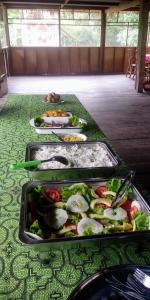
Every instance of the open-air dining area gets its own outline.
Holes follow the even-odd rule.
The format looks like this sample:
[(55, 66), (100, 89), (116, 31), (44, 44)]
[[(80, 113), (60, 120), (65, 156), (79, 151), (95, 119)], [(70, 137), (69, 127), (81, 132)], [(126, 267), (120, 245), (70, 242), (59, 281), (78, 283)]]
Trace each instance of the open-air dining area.
[(150, 300), (150, 122), (150, 1), (144, 0), (58, 0), (30, 1), (8, 0), (0, 1), (0, 300), (126, 300)]

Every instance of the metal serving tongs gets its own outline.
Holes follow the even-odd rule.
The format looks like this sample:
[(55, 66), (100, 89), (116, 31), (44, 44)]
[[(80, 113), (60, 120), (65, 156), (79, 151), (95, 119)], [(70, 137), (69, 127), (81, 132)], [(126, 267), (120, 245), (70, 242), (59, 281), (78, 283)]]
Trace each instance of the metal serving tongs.
[(122, 197), (125, 193), (128, 187), (129, 188), (131, 186), (132, 180), (135, 175), (135, 171), (131, 170), (126, 177), (122, 183), (116, 194), (116, 195), (112, 202), (111, 207), (112, 208), (116, 208), (116, 207), (120, 201)]

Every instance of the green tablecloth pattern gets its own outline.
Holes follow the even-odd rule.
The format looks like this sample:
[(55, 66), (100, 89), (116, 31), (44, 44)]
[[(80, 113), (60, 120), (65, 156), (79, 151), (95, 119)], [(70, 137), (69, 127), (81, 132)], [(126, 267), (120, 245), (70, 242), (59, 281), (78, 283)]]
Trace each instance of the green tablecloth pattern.
[[(149, 253), (150, 249), (148, 242), (140, 243), (133, 241), (104, 241), (96, 243), (92, 242), (89, 247), (75, 244), (72, 248), (56, 249), (49, 249), (48, 255), (50, 260), (45, 264), (41, 262), (39, 253), (34, 251), (32, 247), (23, 245), (18, 239), (18, 230), (21, 188), (23, 184), (29, 180), (27, 172), (23, 170), (15, 172), (9, 172), (9, 164), (24, 160), (26, 144), (30, 142), (41, 141), (57, 141), (57, 138), (52, 135), (38, 135), (29, 125), (29, 119), (50, 109), (54, 106), (42, 102), (42, 96), (22, 96), (10, 95), (3, 109), (0, 113), (0, 300), (62, 300), (66, 300), (70, 293), (79, 282), (91, 274), (103, 267), (120, 264), (130, 263), (145, 264), (150, 264), (150, 257)], [(88, 127), (85, 133), (90, 140), (99, 140), (108, 141), (90, 116), (85, 110), (76, 97), (72, 95), (63, 95), (64, 102), (59, 108), (74, 112), (81, 117), (86, 119), (88, 123)], [(125, 166), (122, 161), (122, 170)]]

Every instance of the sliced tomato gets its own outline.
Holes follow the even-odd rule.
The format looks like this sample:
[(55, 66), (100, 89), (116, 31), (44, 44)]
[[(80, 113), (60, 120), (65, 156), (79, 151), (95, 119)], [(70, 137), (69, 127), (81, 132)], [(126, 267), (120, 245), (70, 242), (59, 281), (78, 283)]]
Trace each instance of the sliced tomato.
[(100, 186), (96, 188), (95, 193), (101, 198), (106, 198), (106, 196), (102, 193), (106, 191), (107, 191), (107, 187), (105, 186)]
[(95, 207), (96, 209), (103, 208), (104, 209), (109, 208), (109, 206), (105, 204), (101, 204), (103, 203), (99, 204), (96, 204)]
[(133, 206), (130, 211), (130, 215), (132, 218), (134, 214), (138, 212), (138, 208), (135, 206)]
[(107, 204), (97, 203), (95, 206), (96, 209), (102, 208), (105, 209), (109, 207), (110, 206), (105, 205)]
[(102, 208), (105, 209), (110, 207), (111, 206), (105, 205), (107, 204), (102, 204)]
[(127, 211), (127, 213), (129, 224), (131, 221), (131, 213), (130, 215), (132, 200), (130, 198), (126, 198), (128, 199), (124, 202), (126, 203), (124, 203), (120, 206)]
[(67, 227), (68, 227), (72, 230), (76, 230), (77, 226), (74, 224), (68, 224)]
[(58, 190), (56, 189), (52, 189), (50, 188), (46, 190), (46, 192), (47, 196), (51, 198), (54, 202), (59, 202), (61, 197), (61, 196)]
[(132, 200), (130, 198), (126, 198), (128, 199), (120, 206), (127, 211), (127, 212), (131, 210), (131, 208)]
[(65, 225), (65, 228), (70, 228), (71, 231), (76, 234), (77, 232), (77, 226), (74, 224), (70, 224), (72, 223)]

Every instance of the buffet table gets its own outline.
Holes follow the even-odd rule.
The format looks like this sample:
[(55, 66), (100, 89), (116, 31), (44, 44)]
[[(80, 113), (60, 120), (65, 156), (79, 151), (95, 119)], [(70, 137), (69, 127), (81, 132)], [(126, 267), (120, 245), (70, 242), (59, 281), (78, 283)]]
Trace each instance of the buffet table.
[[(1, 113), (0, 125), (1, 158), (0, 163), (1, 167), (0, 172), (1, 177), (0, 188), (0, 202), (1, 206), (0, 213), (1, 216), (0, 221), (0, 299), (22, 300), (20, 299), (43, 300), (51, 299), (54, 300), (66, 300), (71, 292), (78, 284), (82, 280), (91, 274), (103, 267), (121, 264), (150, 264), (150, 244), (145, 241), (141, 242), (129, 240), (127, 241), (119, 240), (111, 241), (91, 242), (89, 246), (75, 244), (72, 248), (65, 249), (49, 249), (49, 253), (36, 253), (32, 247), (23, 245), (18, 238), (18, 230), (21, 188), (23, 184), (29, 180), (27, 172), (24, 170), (13, 172), (9, 172), (9, 164), (24, 160), (26, 144), (35, 141), (57, 141), (57, 137), (53, 135), (38, 135), (29, 125), (29, 120), (52, 108), (59, 108), (67, 111), (71, 111), (75, 114), (87, 120), (88, 125), (85, 132), (89, 140), (100, 140), (109, 142), (105, 136), (85, 109), (74, 95), (63, 95), (64, 103), (58, 107), (42, 102), (42, 96), (16, 96), (8, 96), (8, 99)], [(121, 175), (127, 172), (127, 167), (121, 159), (121, 164), (118, 171)]]

